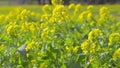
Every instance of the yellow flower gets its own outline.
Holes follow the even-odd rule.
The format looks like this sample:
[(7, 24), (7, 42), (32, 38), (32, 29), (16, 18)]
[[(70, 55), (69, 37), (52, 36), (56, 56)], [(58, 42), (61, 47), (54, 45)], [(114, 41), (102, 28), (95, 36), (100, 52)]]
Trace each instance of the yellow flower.
[(17, 23), (12, 23), (11, 21), (11, 23), (7, 25), (7, 31), (6, 29), (7, 33), (8, 34), (13, 36), (17, 36), (17, 34), (18, 25), (15, 24)]
[(73, 52), (75, 53), (79, 52), (78, 51), (79, 46), (75, 46), (73, 49)]
[(58, 20), (59, 23), (63, 23), (65, 20), (66, 19), (62, 18)]
[(113, 55), (113, 60), (116, 61), (119, 59), (120, 59), (120, 48), (118, 49), (117, 49)]
[(103, 33), (102, 32), (100, 29), (95, 29), (91, 31), (88, 36), (88, 40), (93, 41), (97, 40), (98, 38), (98, 37), (102, 36)]
[(25, 32), (30, 31), (31, 31), (32, 34), (36, 33), (38, 30), (38, 25), (36, 23), (32, 22), (24, 22), (26, 23), (22, 23), (21, 27), (21, 31)]
[(100, 26), (104, 25), (106, 22), (105, 18), (104, 17), (100, 17), (98, 20), (97, 25)]
[(75, 7), (74, 14), (77, 14), (81, 8), (81, 5), (79, 4), (78, 3)]
[(51, 17), (49, 20), (50, 23), (52, 24), (56, 22), (56, 18), (55, 17)]
[(92, 20), (90, 23), (90, 26), (94, 26), (95, 24), (94, 20), (93, 22)]
[(92, 21), (92, 13), (91, 12), (87, 14), (87, 21)]
[(79, 10), (83, 7), (79, 4), (77, 4), (75, 8), (75, 9)]
[(88, 12), (89, 11), (84, 11), (79, 15), (79, 19), (81, 22), (85, 19), (86, 19)]
[(90, 53), (91, 55), (95, 53), (96, 44), (94, 43), (93, 43), (90, 48)]
[(99, 9), (101, 10), (99, 12), (100, 16), (105, 16), (109, 14), (108, 8), (104, 7), (103, 7)]
[(52, 33), (56, 32), (55, 31), (55, 27), (49, 31)]
[(49, 31), (48, 28), (44, 28), (46, 29), (43, 29), (43, 31), (41, 35), (41, 38), (44, 40), (42, 41), (46, 41), (46, 35), (47, 35)]
[(109, 43), (108, 44), (109, 46), (115, 43), (118, 44), (116, 43), (120, 44), (120, 34), (118, 33), (112, 33), (109, 38)]
[(43, 14), (41, 18), (42, 19), (40, 20), (44, 22), (49, 20), (49, 17), (52, 15), (47, 14)]
[(51, 9), (50, 5), (47, 4), (42, 7), (42, 11), (45, 13), (49, 13), (51, 10)]
[(56, 6), (53, 11), (53, 16), (55, 16), (58, 15), (56, 16), (63, 14), (61, 13), (66, 12), (66, 10), (64, 6), (65, 5), (56, 5)]
[(69, 5), (68, 8), (70, 9), (74, 9), (75, 8), (75, 4), (73, 3)]
[(83, 50), (84, 54), (86, 54), (87, 55), (89, 51), (88, 48), (89, 50), (89, 40), (84, 41), (81, 45), (81, 49)]
[(21, 31), (25, 32), (29, 30), (28, 26), (30, 25), (26, 22), (24, 23), (22, 23), (21, 27)]
[(66, 46), (67, 53), (68, 52), (74, 51), (73, 50), (73, 46), (72, 45), (70, 46)]
[(93, 63), (95, 60), (96, 59), (92, 58), (88, 61), (91, 63)]
[(38, 27), (34, 22), (30, 23), (29, 28), (29, 29), (33, 34), (38, 31)]
[(25, 8), (23, 11), (22, 9), (21, 15), (25, 15), (27, 12), (27, 10)]
[(91, 10), (93, 7), (93, 5), (90, 5), (86, 8), (89, 10)]
[(38, 43), (33, 40), (29, 43), (28, 43), (25, 49), (27, 50), (25, 51), (29, 51), (31, 49), (36, 49), (38, 47)]
[(95, 53), (96, 49), (96, 43), (94, 43), (89, 40), (85, 40), (81, 45), (81, 49), (83, 50), (84, 54), (86, 54), (87, 56), (87, 54), (91, 55)]
[(62, 4), (62, 0), (52, 0), (52, 5), (55, 5)]

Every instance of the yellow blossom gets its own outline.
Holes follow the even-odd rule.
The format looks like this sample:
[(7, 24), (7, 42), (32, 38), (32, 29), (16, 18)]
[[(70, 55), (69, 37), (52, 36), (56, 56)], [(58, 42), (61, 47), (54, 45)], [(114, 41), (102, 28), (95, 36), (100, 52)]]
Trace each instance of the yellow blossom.
[(57, 5), (62, 3), (62, 0), (52, 0), (52, 5)]
[(51, 9), (50, 5), (47, 4), (43, 6), (42, 10), (44, 13), (48, 13), (52, 10)]
[(79, 52), (78, 51), (79, 46), (75, 46), (73, 49), (73, 52), (75, 53)]
[(47, 35), (49, 31), (48, 28), (45, 28), (42, 33), (41, 36), (41, 38), (44, 40), (42, 41), (46, 41), (46, 35)]
[(99, 9), (101, 10), (99, 12), (100, 16), (105, 16), (109, 14), (108, 8), (104, 7), (103, 7)]
[(84, 41), (81, 45), (81, 49), (83, 50), (84, 54), (86, 54), (87, 55), (89, 51), (88, 52), (89, 44), (89, 40)]
[(116, 61), (119, 59), (120, 59), (120, 48), (118, 49), (117, 49), (113, 55), (113, 60)]
[(88, 61), (91, 63), (93, 63), (95, 60), (96, 59), (92, 58)]
[(68, 8), (70, 9), (74, 9), (75, 8), (75, 4), (73, 3), (69, 5)]
[(86, 19), (88, 12), (89, 11), (84, 11), (79, 15), (79, 19), (81, 22), (85, 19)]
[(96, 40), (101, 36), (102, 36), (103, 33), (102, 32), (100, 29), (95, 29), (91, 31), (88, 36), (88, 40), (95, 41)]
[(106, 21), (104, 17), (100, 17), (98, 20), (97, 24), (98, 26), (102, 26), (107, 23), (106, 22)]
[(83, 7), (79, 4), (77, 4), (75, 8), (75, 9), (79, 10)]
[(69, 52), (71, 52), (73, 50), (73, 46), (72, 45), (70, 46), (66, 46), (66, 50)]
[(120, 44), (120, 34), (118, 33), (112, 33), (109, 38), (109, 43), (108, 44), (109, 46), (115, 43), (118, 44), (116, 43)]
[(13, 36), (17, 36), (17, 34), (18, 25), (16, 25), (16, 24), (11, 22), (11, 23), (7, 25), (7, 31), (6, 29), (7, 33), (8, 34)]
[(30, 22), (29, 29), (32, 33), (36, 33), (34, 32), (38, 31), (38, 27), (33, 21), (31, 24)]
[(96, 44), (94, 43), (93, 43), (90, 48), (90, 53), (91, 55), (95, 53)]
[(87, 14), (87, 21), (92, 21), (92, 13), (91, 12)]
[(31, 49), (36, 49), (38, 45), (38, 43), (33, 40), (29, 43), (28, 43), (25, 49), (27, 50), (25, 51), (29, 51)]
[(58, 5), (54, 8), (53, 12), (53, 16), (60, 15), (64, 12), (66, 12), (66, 10), (64, 6), (65, 5)]
[(89, 10), (91, 10), (93, 7), (93, 5), (90, 5), (86, 8)]

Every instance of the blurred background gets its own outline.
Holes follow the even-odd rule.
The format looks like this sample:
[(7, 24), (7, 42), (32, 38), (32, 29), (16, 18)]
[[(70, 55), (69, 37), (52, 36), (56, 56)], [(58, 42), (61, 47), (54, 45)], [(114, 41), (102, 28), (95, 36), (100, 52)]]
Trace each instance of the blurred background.
[[(51, 0), (0, 0), (0, 5), (31, 5), (35, 4), (36, 5), (37, 4), (42, 5), (47, 4), (51, 4)], [(63, 0), (63, 4), (68, 5), (66, 4), (75, 3), (88, 4), (111, 4), (120, 3), (120, 0)]]
[[(20, 7), (22, 7), (35, 12), (38, 13), (42, 13), (42, 8), (41, 10), (42, 5), (49, 4), (51, 4), (51, 0), (0, 0), (0, 14), (7, 14), (14, 9)], [(108, 7), (111, 12), (114, 16), (120, 20), (119, 17), (120, 19), (120, 9), (119, 11), (120, 5), (120, 0), (63, 0), (63, 4), (65, 5), (69, 5), (71, 3), (80, 4), (84, 5), (82, 6), (85, 7), (90, 4), (91, 4), (95, 5), (93, 11), (96, 15), (99, 11), (99, 9), (101, 6), (105, 6)]]

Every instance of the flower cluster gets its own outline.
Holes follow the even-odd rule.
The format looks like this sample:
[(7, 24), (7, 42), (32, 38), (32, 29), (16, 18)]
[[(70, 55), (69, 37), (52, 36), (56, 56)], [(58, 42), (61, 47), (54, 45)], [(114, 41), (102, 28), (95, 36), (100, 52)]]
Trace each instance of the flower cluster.
[(91, 31), (88, 35), (88, 40), (94, 41), (98, 40), (99, 37), (103, 35), (102, 31), (99, 29), (95, 29)]
[(120, 59), (120, 48), (118, 49), (117, 49), (113, 55), (113, 60), (116, 61), (119, 59)]
[(7, 25), (7, 30), (6, 28), (7, 34), (8, 34), (15, 37), (17, 36), (17, 30), (19, 27), (20, 26), (16, 25), (16, 23), (11, 22), (11, 23)]
[[(25, 68), (72, 68), (70, 67), (75, 68), (77, 64), (78, 68), (100, 68), (109, 68), (109, 66), (113, 67), (113, 63), (116, 68), (118, 64), (119, 66), (120, 58), (120, 28), (120, 22), (115, 19), (110, 13), (106, 7), (102, 7), (99, 12), (94, 12), (94, 8), (95, 6), (90, 5), (86, 7), (86, 6), (79, 4), (71, 4), (67, 6), (62, 5), (62, 0), (52, 0), (52, 5), (45, 5), (38, 8), (36, 12), (31, 11), (23, 8), (17, 8), (12, 11), (9, 13), (4, 15), (4, 14), (0, 15), (0, 67), (6, 68), (18, 68), (16, 67)], [(111, 63), (111, 59), (115, 60)], [(37, 11), (40, 10), (40, 12)]]
[(25, 51), (29, 51), (31, 49), (36, 49), (37, 46), (38, 48), (38, 43), (33, 40), (34, 41), (32, 41), (29, 43), (27, 45), (25, 49), (27, 50)]
[(118, 44), (119, 46), (120, 42), (120, 34), (118, 33), (112, 33), (109, 38), (109, 44), (107, 45), (117, 45)]

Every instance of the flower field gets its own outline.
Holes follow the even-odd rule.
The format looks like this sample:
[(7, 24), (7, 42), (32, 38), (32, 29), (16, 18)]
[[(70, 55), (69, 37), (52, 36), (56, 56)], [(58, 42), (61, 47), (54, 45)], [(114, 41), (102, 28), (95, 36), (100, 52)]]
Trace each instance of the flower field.
[(79, 4), (71, 4), (67, 6), (62, 5), (54, 2), (52, 6), (50, 5), (45, 5), (41, 7), (42, 11), (40, 13), (32, 11), (29, 10), (21, 7), (8, 11), (9, 13), (0, 15), (0, 68), (120, 68), (120, 22), (115, 16), (111, 14), (110, 10), (106, 7), (102, 7), (98, 8), (98, 12), (95, 13), (93, 10), (95, 6), (90, 5), (86, 7), (86, 8)]

